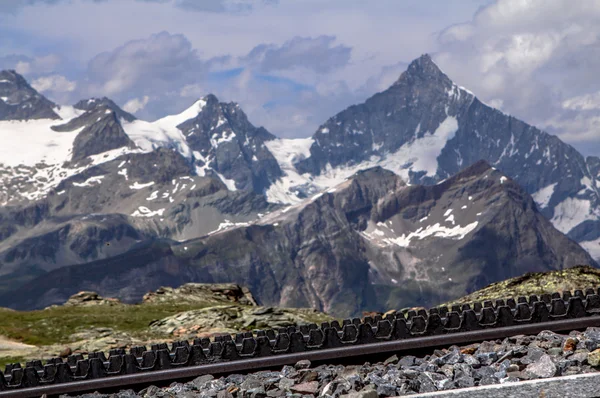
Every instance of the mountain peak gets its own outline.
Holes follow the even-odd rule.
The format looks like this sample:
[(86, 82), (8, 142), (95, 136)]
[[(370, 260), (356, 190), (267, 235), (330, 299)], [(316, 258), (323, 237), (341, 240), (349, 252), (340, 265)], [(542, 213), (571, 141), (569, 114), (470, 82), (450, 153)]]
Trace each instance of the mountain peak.
[(214, 95), (214, 94), (210, 93), (209, 94), (203, 97), (202, 96), (202, 100), (206, 101), (207, 104), (210, 105), (218, 104), (219, 102), (218, 98)]
[(61, 119), (53, 110), (57, 105), (47, 99), (30, 86), (24, 77), (19, 74), (14, 70), (2, 70), (0, 73), (0, 120), (18, 120), (41, 119)]
[(74, 105), (74, 108), (87, 111), (95, 111), (99, 109), (107, 108), (116, 113), (117, 117), (124, 119), (129, 122), (136, 120), (135, 116), (123, 110), (113, 101), (107, 97), (97, 98), (92, 97), (92, 98), (85, 100), (81, 100)]
[(0, 81), (5, 82), (14, 83), (18, 82), (22, 83), (26, 83), (26, 80), (19, 74), (14, 70), (1, 70), (0, 73)]
[(438, 65), (434, 62), (429, 54), (424, 54), (412, 61), (409, 65), (406, 71), (402, 73), (398, 80), (393, 85), (400, 85), (406, 82), (411, 82), (427, 80), (444, 81), (450, 83), (452, 83), (446, 74), (442, 72)]

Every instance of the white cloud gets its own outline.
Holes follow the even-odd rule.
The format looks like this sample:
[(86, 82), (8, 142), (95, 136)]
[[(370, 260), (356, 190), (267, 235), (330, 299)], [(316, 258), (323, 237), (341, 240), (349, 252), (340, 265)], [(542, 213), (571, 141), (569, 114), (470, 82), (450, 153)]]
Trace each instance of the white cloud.
[(127, 112), (131, 113), (135, 113), (141, 110), (147, 105), (149, 101), (149, 97), (147, 96), (142, 97), (144, 98), (134, 98), (125, 103), (126, 104), (122, 108)]
[[(490, 105), (500, 105), (504, 111), (556, 134), (565, 141), (575, 143), (596, 139), (593, 133), (600, 115), (600, 81), (596, 78), (600, 63), (600, 0), (498, 0), (485, 7), (481, 8), (469, 22), (452, 26), (442, 31), (438, 38), (440, 50), (434, 58), (444, 71), (458, 83), (470, 89)], [(581, 151), (586, 152), (586, 146), (580, 146)]]
[(350, 60), (352, 48), (343, 44), (333, 45), (337, 37), (322, 35), (314, 38), (310, 37), (295, 37), (279, 46), (277, 45), (260, 45), (255, 47), (244, 60), (244, 63), (255, 64), (257, 68), (263, 72), (269, 72), (279, 70), (287, 70), (301, 68), (305, 68), (320, 73), (327, 73), (340, 68), (346, 66)]
[(594, 93), (573, 97), (563, 101), (562, 106), (567, 109), (578, 110), (589, 110), (600, 109), (600, 91)]
[(89, 62), (88, 73), (91, 80), (90, 91), (108, 96), (121, 94), (127, 92), (141, 93), (162, 92), (176, 88), (184, 83), (188, 83), (203, 76), (207, 68), (200, 59), (187, 38), (180, 34), (171, 34), (167, 32), (162, 32), (143, 39), (130, 41), (113, 50), (99, 54)]
[(74, 91), (77, 85), (75, 81), (69, 81), (66, 77), (59, 75), (53, 75), (49, 76), (41, 77), (30, 83), (32, 87), (41, 92), (49, 91), (62, 92), (70, 92)]
[(31, 70), (31, 64), (28, 62), (23, 61), (20, 61), (15, 65), (15, 69), (17, 73), (22, 74), (24, 75), (29, 73)]

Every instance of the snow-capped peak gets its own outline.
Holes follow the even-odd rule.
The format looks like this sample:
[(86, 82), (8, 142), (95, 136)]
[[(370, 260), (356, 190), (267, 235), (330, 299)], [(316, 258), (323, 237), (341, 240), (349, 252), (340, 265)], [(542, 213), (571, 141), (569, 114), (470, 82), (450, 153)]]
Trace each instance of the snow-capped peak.
[(203, 109), (207, 102), (206, 100), (201, 98), (197, 100), (194, 104), (179, 114), (167, 116), (156, 121), (154, 123), (164, 126), (173, 126), (175, 127), (188, 120), (195, 118)]

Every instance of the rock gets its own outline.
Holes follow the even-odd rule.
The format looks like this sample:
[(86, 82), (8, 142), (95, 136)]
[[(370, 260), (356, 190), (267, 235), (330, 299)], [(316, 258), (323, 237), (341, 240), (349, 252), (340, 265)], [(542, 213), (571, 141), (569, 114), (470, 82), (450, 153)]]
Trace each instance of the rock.
[(548, 355), (555, 356), (561, 356), (563, 353), (563, 348), (559, 347), (553, 347), (547, 350)]
[(580, 365), (588, 364), (588, 358), (589, 354), (586, 350), (586, 352), (576, 352), (567, 357), (569, 358), (568, 359), (575, 362)]
[(597, 367), (600, 366), (600, 349), (596, 349), (588, 354), (587, 359), (588, 364), (593, 367)]
[(467, 354), (471, 355), (475, 353), (478, 350), (479, 346), (477, 345), (470, 345), (472, 346), (465, 347), (460, 350), (460, 353), (463, 354)]
[(537, 362), (544, 354), (545, 356), (545, 352), (543, 349), (537, 348), (532, 348), (530, 347), (527, 352), (527, 355), (519, 360), (520, 364), (528, 365)]
[(308, 360), (299, 360), (294, 366), (295, 370), (296, 368), (297, 370), (310, 368), (311, 364), (312, 363)]
[(319, 383), (317, 381), (313, 381), (311, 382), (297, 384), (291, 387), (291, 390), (295, 392), (309, 394), (314, 394), (318, 391), (319, 387)]
[(297, 382), (302, 383), (309, 382), (317, 380), (319, 375), (317, 372), (310, 370), (306, 370), (308, 371), (301, 372), (301, 374), (300, 378)]
[(59, 356), (59, 357), (64, 358), (65, 358), (72, 354), (72, 349), (69, 347), (65, 347), (64, 349), (60, 351)]
[(536, 362), (532, 363), (527, 366), (526, 371), (540, 378), (546, 378), (555, 376), (557, 372), (557, 368), (549, 355), (543, 354)]
[(199, 389), (203, 389), (206, 383), (214, 379), (214, 376), (207, 374), (208, 375), (203, 375), (196, 378), (191, 383)]
[(249, 290), (236, 284), (228, 283), (214, 284), (192, 283), (187, 283), (177, 288), (167, 287), (161, 287), (154, 292), (150, 292), (143, 296), (143, 303), (162, 303), (169, 302), (184, 303), (207, 302), (213, 302), (236, 303), (241, 305), (254, 306), (258, 305), (256, 301)]
[(272, 308), (268, 311), (256, 311), (264, 307), (243, 306), (236, 304), (234, 305), (220, 305), (182, 312), (153, 322), (149, 325), (151, 331), (161, 334), (171, 335), (180, 339), (190, 339), (218, 334), (232, 334), (240, 331), (239, 324), (243, 325), (242, 329), (249, 330), (274, 328), (300, 325), (313, 322), (317, 318), (324, 321), (333, 319), (312, 309), (300, 308)]
[(578, 343), (578, 340), (574, 338), (570, 337), (564, 340), (563, 347), (562, 346), (563, 351), (575, 351)]
[(455, 380), (454, 382), (457, 387), (460, 388), (465, 388), (474, 386), (474, 378), (472, 377), (466, 376)]
[(294, 387), (295, 382), (294, 380), (284, 377), (282, 377), (279, 382), (279, 388), (285, 390), (289, 390), (293, 385)]
[(234, 397), (231, 393), (226, 390), (221, 390), (223, 391), (219, 391), (216, 396), (218, 398), (234, 398)]
[(396, 355), (394, 355), (388, 358), (384, 361), (384, 365), (395, 364), (399, 362), (398, 356)]
[(377, 386), (377, 388), (376, 393), (380, 396), (395, 396), (397, 391), (397, 389), (395, 385), (390, 383), (384, 383)]
[(340, 395), (340, 398), (377, 398), (378, 396), (378, 392), (373, 390), (365, 390), (367, 391), (353, 392), (352, 392), (348, 394), (344, 394)]
[(255, 388), (262, 387), (263, 383), (261, 380), (253, 376), (249, 376), (241, 383), (240, 388), (246, 390), (250, 390)]
[(276, 389), (268, 391), (267, 392), (267, 396), (270, 397), (281, 397), (285, 396), (285, 391), (281, 389)]
[(398, 364), (399, 367), (405, 367), (414, 366), (415, 364), (415, 357), (411, 355), (407, 355), (409, 356), (403, 356), (399, 359)]
[(98, 293), (90, 291), (80, 291), (69, 298), (63, 305), (66, 306), (78, 306), (101, 305), (122, 305), (119, 299), (113, 298), (108, 298), (106, 299), (100, 296)]

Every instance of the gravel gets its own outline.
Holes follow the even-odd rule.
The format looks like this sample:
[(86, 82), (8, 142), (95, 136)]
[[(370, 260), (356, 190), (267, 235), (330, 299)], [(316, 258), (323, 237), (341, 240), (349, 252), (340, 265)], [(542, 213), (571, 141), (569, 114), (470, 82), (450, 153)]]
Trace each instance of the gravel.
[(399, 396), (505, 383), (598, 372), (600, 365), (600, 328), (589, 328), (584, 332), (571, 332), (568, 336), (544, 331), (535, 336), (518, 336), (459, 347), (453, 346), (423, 357), (392, 355), (385, 362), (358, 366), (326, 365), (312, 367), (310, 361), (304, 360), (293, 366), (285, 366), (279, 371), (263, 371), (245, 375), (234, 374), (216, 379), (210, 375), (203, 375), (186, 384), (175, 382), (165, 389), (152, 386), (137, 392), (126, 390), (113, 395), (97, 394), (86, 394), (79, 397), (216, 397), (220, 398), (235, 397), (253, 398), (272, 397), (356, 397)]

